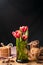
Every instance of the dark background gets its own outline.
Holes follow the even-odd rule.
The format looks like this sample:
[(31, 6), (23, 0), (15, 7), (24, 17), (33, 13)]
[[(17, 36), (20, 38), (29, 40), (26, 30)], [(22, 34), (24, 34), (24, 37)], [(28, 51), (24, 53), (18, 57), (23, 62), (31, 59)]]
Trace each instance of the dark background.
[(20, 27), (18, 26), (27, 25), (29, 28), (29, 33), (30, 31), (29, 40), (30, 41), (37, 39), (40, 41), (40, 45), (43, 45), (43, 2), (40, 0), (0, 0), (0, 43), (3, 42), (5, 44), (7, 44), (11, 42), (12, 43), (15, 45), (15, 38), (11, 35), (13, 34), (11, 34), (14, 29), (14, 31)]

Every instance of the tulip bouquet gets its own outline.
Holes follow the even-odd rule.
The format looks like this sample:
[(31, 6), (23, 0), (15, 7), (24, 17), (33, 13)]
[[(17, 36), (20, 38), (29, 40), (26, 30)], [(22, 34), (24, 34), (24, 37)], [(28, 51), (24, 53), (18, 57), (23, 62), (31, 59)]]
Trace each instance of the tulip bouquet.
[(26, 26), (19, 27), (19, 30), (13, 31), (12, 34), (16, 39), (16, 43), (17, 55), (17, 61), (19, 62), (23, 62), (24, 60), (28, 60), (27, 49), (26, 48), (28, 40), (28, 27), (27, 26)]

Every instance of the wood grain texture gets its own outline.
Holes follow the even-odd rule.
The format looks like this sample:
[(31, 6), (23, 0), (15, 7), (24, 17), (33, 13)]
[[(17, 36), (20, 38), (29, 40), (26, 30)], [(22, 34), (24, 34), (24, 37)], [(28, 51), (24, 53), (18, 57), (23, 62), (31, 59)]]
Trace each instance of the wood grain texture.
[(3, 64), (1, 59), (0, 61), (0, 65), (12, 65), (10, 64), (15, 65), (43, 65), (43, 63), (32, 62), (24, 63), (17, 63), (16, 60), (16, 57), (12, 58), (15, 60), (15, 62), (4, 63)]
[[(17, 63), (16, 61), (16, 57), (14, 55), (14, 58), (13, 58), (15, 62), (3, 63), (2, 64), (3, 59), (1, 60), (0, 58), (0, 65), (43, 65), (43, 63), (32, 62), (24, 63)], [(16, 47), (12, 48), (12, 54), (16, 54), (15, 51), (16, 53), (16, 48), (14, 48)]]

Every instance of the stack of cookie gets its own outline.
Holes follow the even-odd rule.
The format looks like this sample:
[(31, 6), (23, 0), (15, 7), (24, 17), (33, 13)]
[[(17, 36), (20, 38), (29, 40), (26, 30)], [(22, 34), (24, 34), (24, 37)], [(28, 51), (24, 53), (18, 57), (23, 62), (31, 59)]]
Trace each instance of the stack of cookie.
[(9, 46), (2, 46), (4, 47), (0, 47), (0, 57), (5, 57), (3, 58), (8, 57), (11, 55), (11, 47)]
[(39, 55), (40, 50), (39, 47), (39, 40), (33, 40), (35, 41), (31, 41), (28, 45), (30, 45), (30, 49), (28, 54), (29, 58), (30, 61), (34, 61), (38, 59), (37, 58)]
[(43, 63), (43, 47), (41, 47), (40, 50), (40, 55), (38, 57), (38, 61), (37, 62)]
[(0, 43), (1, 47), (0, 45), (0, 59), (1, 57), (5, 58), (10, 56), (11, 54), (11, 46), (9, 45), (5, 46), (4, 43)]

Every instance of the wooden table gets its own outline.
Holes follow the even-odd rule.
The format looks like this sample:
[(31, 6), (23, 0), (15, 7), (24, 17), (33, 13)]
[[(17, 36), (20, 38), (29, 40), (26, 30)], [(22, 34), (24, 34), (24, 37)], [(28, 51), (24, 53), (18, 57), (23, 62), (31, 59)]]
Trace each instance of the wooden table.
[[(24, 63), (17, 63), (16, 61), (16, 57), (13, 58), (15, 62), (6, 63), (2, 63), (2, 60), (0, 60), (0, 65), (43, 65), (43, 63), (32, 62)], [(11, 50), (13, 55), (14, 53), (16, 56), (16, 47), (13, 47)], [(13, 50), (14, 51), (12, 51), (12, 50)]]
[[(43, 63), (38, 63), (34, 62), (22, 63), (17, 63), (16, 61), (14, 62), (6, 63), (2, 63), (0, 60), (0, 65), (43, 65)], [(14, 57), (14, 59), (15, 59), (15, 58)]]

